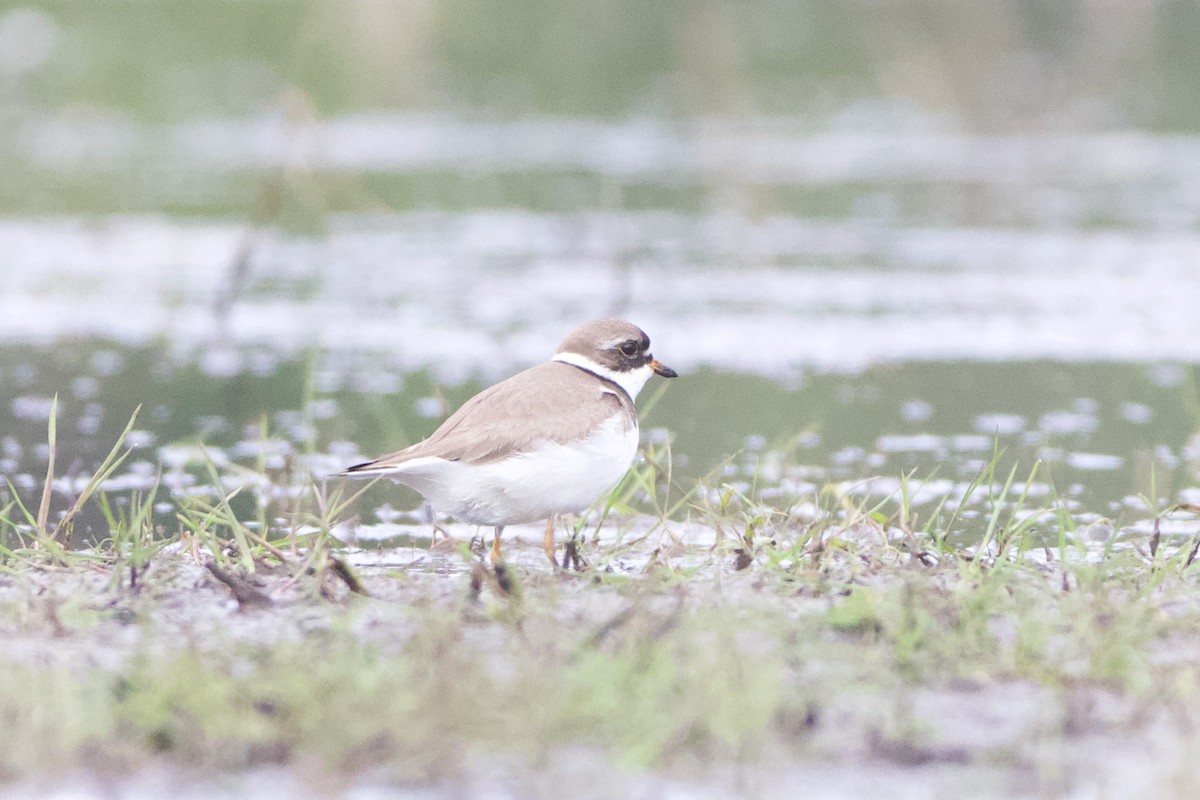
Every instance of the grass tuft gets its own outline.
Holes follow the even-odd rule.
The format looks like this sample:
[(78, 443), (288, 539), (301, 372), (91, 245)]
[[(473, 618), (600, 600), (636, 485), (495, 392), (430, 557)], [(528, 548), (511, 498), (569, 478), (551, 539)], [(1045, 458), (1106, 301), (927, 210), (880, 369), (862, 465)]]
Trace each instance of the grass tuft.
[[(1173, 536), (1165, 525), (1200, 509), (1147, 502), (1154, 527), (1149, 535), (1118, 528), (1097, 541), (1050, 485), (1038, 482), (1042, 466), (1009, 463), (999, 447), (975, 476), (956, 482), (904, 473), (894, 481), (833, 482), (797, 495), (728, 461), (694, 486), (678, 484), (668, 440), (649, 446), (637, 467), (576, 533), (592, 530), (586, 570), (564, 574), (520, 559), (489, 569), (467, 544), (434, 547), (403, 565), (381, 564), (338, 539), (369, 486), (316, 480), (293, 465), (224, 464), (206, 454), (188, 469), (203, 480), (162, 514), (162, 482), (117, 498), (104, 484), (122, 462), (133, 419), (110, 453), (55, 520), (54, 457), (34, 511), (16, 492), (0, 512), (0, 632), (16, 643), (1, 656), (0, 711), (10, 745), (0, 749), (0, 776), (20, 777), (91, 768), (124, 774), (156, 763), (224, 772), (276, 765), (431, 784), (460, 780), (488, 760), (514, 760), (532, 773), (568, 753), (585, 753), (628, 770), (829, 762), (909, 768), (933, 763), (1010, 765), (1013, 776), (1052, 774), (1073, 730), (1116, 740), (1160, 731), (1173, 718), (1184, 741), (1195, 741), (1197, 683), (1188, 654), (1200, 613), (1190, 598), (1200, 534)], [(88, 549), (71, 549), (71, 521), (93, 502), (109, 534)], [(989, 704), (1030, 706), (1003, 728), (987, 725)], [(966, 724), (928, 707), (973, 709)], [(52, 420), (47, 431), (52, 455), (58, 445)], [(260, 453), (271, 438), (263, 422)]]

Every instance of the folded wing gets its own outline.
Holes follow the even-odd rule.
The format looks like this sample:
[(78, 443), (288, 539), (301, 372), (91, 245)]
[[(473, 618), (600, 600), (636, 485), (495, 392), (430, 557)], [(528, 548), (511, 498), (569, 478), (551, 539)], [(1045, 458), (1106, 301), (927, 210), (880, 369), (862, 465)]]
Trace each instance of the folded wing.
[(415, 460), (432, 458), (468, 463), (483, 464), (529, 450), (537, 442), (563, 443), (584, 438), (616, 413), (623, 415), (630, 426), (636, 425), (636, 413), (627, 394), (575, 366), (558, 362), (549, 362), (534, 367), (492, 386), (469, 400), (443, 423), (429, 438), (398, 452), (347, 469), (341, 474), (363, 477), (403, 471), (406, 464)]

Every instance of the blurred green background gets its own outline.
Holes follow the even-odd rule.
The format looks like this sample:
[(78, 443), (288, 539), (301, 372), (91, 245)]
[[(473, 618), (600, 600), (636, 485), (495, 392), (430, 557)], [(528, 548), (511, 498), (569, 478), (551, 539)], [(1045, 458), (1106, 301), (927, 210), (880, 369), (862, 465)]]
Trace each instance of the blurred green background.
[(322, 2), (231, 1), (165, 2), (74, 2), (6, 3), (2, 10), (6, 82), (39, 108), (112, 107), (149, 122), (262, 113), (290, 86), (305, 93), (319, 116), (385, 108), (613, 117), (644, 114), (669, 116), (836, 115), (860, 102), (897, 102), (922, 113), (942, 115), (967, 129), (993, 133), (1134, 128), (1163, 132), (1192, 132), (1200, 119), (1194, 97), (1200, 78), (1194, 43), (1200, 35), (1200, 8), (1190, 2), (929, 2), (898, 0), (871, 2), (635, 2), (418, 0)]
[[(1188, 2), (778, 2), (471, 2), (467, 0), (308, 2), (165, 2), (43, 2), (0, 6), (0, 213), (163, 212), (174, 214), (266, 214), (303, 227), (329, 211), (498, 206), (570, 211), (598, 207), (700, 209), (712, 206), (836, 217), (861, 213), (887, 182), (891, 213), (924, 221), (1037, 222), (1047, 209), (1016, 201), (994, 172), (1063, 150), (1077, 152), (1057, 137), (1085, 134), (1188, 135), (1200, 124), (1199, 6)], [(914, 165), (902, 156), (890, 171), (885, 151), (906, 134), (1021, 138), (999, 161), (984, 159), (987, 174), (937, 169), (938, 151)], [(765, 145), (787, 151), (789, 136), (878, 137), (871, 148), (831, 144), (790, 180), (771, 175)], [(1108, 178), (1138, 178), (1159, 149), (1125, 141), (1104, 149)], [(617, 124), (624, 137), (609, 146), (650, 162), (621, 170), (621, 156), (583, 158)], [(546, 136), (540, 157), (527, 164), (511, 157), (514, 137)], [(988, 140), (968, 137), (924, 148), (987, 148)], [(1122, 219), (1096, 203), (1088, 210), (1095, 225)], [(492, 148), (498, 155), (484, 163), (455, 156)], [(262, 187), (278, 167), (290, 171), (282, 187)], [(317, 120), (340, 120), (341, 129), (313, 127)], [(503, 124), (531, 120), (539, 126), (516, 130)], [(865, 169), (847, 169), (846, 160), (870, 162)]]

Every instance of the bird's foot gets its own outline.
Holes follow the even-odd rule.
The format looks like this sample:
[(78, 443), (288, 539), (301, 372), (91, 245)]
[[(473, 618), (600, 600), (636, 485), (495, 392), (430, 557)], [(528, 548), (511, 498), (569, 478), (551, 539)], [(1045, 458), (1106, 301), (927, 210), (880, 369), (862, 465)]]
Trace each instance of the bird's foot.
[(568, 541), (565, 547), (563, 561), (563, 569), (570, 568), (578, 572), (585, 570), (589, 565), (587, 561), (582, 555), (580, 544), (578, 537), (573, 535)]
[[(555, 540), (554, 536), (555, 532), (555, 519), (552, 515), (548, 520), (546, 529), (544, 534), (543, 549), (547, 557), (551, 564), (555, 569), (559, 568), (559, 564), (556, 555)], [(565, 568), (565, 561), (563, 565)]]
[(488, 586), (498, 595), (514, 599), (517, 595), (517, 586), (515, 576), (504, 561), (494, 562), (490, 568), (481, 559), (473, 563), (470, 574), (468, 597), (473, 602), (478, 602), (484, 586)]

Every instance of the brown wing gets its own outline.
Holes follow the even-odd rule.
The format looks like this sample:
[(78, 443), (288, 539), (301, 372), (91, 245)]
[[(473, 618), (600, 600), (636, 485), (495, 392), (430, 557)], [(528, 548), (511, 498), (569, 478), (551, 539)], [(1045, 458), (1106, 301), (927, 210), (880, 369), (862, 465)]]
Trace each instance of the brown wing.
[(486, 463), (526, 449), (538, 441), (564, 442), (583, 438), (613, 414), (622, 414), (630, 426), (636, 423), (636, 413), (627, 397), (595, 377), (573, 366), (559, 362), (549, 362), (529, 369), (492, 386), (470, 399), (443, 423), (429, 438), (399, 452), (350, 468), (347, 472), (385, 470), (416, 458), (431, 456), (472, 463)]

